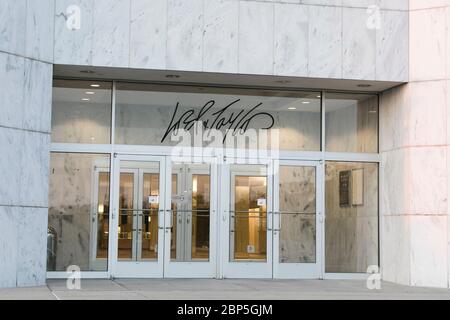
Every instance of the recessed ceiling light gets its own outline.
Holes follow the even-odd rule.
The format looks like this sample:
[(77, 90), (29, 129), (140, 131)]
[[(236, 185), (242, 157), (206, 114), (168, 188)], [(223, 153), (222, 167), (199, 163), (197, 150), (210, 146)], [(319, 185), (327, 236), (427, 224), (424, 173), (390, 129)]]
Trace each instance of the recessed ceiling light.
[(89, 86), (96, 88), (100, 87), (100, 85), (98, 84), (92, 84)]
[(321, 95), (318, 95), (317, 98), (321, 98)]
[(85, 93), (89, 95), (93, 95), (96, 93), (92, 91), (86, 91)]
[(296, 110), (296, 107), (290, 107), (287, 109), (292, 110)]
[(96, 73), (94, 71), (90, 70), (81, 70), (80, 73), (91, 74)]
[(88, 98), (82, 98), (82, 101), (90, 101), (90, 99)]
[(174, 74), (168, 74), (164, 77), (171, 79), (176, 79), (180, 78), (180, 75)]
[(369, 84), (358, 84), (357, 87), (362, 88), (367, 88), (372, 86)]
[(308, 101), (302, 101), (303, 104), (310, 104), (310, 102)]

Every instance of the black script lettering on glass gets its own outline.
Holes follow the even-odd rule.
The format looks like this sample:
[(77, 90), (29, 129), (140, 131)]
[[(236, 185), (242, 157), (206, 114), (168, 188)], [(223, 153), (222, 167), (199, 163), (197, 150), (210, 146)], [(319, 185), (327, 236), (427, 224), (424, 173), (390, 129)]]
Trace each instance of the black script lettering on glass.
[(229, 109), (241, 100), (237, 99), (216, 112), (208, 113), (216, 103), (214, 99), (209, 101), (196, 113), (196, 108), (189, 109), (177, 117), (178, 109), (181, 103), (177, 102), (175, 109), (170, 122), (161, 141), (162, 144), (172, 132), (176, 135), (180, 128), (188, 131), (194, 126), (196, 122), (201, 122), (205, 130), (212, 129), (220, 130), (225, 129), (223, 143), (225, 142), (228, 132), (231, 131), (233, 135), (240, 134), (244, 134), (248, 129), (252, 121), (253, 120), (258, 117), (265, 117), (270, 124), (260, 129), (267, 130), (271, 129), (274, 125), (275, 121), (273, 116), (266, 112), (256, 112), (256, 109), (262, 105), (262, 102), (257, 104), (252, 108), (247, 111), (243, 109), (239, 111), (233, 111), (226, 114)]

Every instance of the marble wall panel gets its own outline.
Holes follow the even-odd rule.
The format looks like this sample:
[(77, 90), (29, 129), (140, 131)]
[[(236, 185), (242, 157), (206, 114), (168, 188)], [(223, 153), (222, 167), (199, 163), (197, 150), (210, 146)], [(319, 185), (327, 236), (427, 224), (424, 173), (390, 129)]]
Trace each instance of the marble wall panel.
[(405, 113), (407, 126), (406, 128), (408, 135), (407, 145), (410, 146), (444, 145), (446, 142), (446, 114), (447, 114), (445, 101), (446, 99), (446, 81), (428, 81), (426, 82), (413, 82), (409, 84), (409, 103), (407, 107), (407, 113)]
[(397, 283), (404, 285), (410, 285), (411, 252), (411, 238), (409, 218), (408, 216), (384, 216), (382, 219), (381, 233), (382, 231), (381, 246), (382, 278), (386, 281)]
[(203, 47), (203, 70), (210, 72), (222, 72), (237, 73), (238, 67), (238, 54), (239, 2), (232, 0), (211, 0), (204, 3), (204, 24)]
[(406, 165), (407, 157), (407, 151), (403, 149), (397, 149), (387, 152), (383, 152), (381, 155), (381, 173), (380, 171), (382, 185), (381, 186), (381, 215), (399, 215), (407, 213), (410, 205), (408, 195), (410, 192), (408, 183), (399, 183), (405, 181), (409, 175), (408, 168)]
[(54, 18), (55, 0), (42, 0), (38, 1), (32, 0), (27, 0), (27, 12), (26, 35), (26, 56), (32, 58), (43, 61), (49, 62), (53, 62), (53, 45), (54, 41), (53, 37), (54, 33)]
[(408, 179), (406, 183), (406, 201), (408, 205), (407, 213), (412, 214), (445, 214), (447, 211), (447, 184), (446, 147), (420, 147), (418, 148), (408, 148), (405, 166)]
[(274, 16), (274, 4), (261, 2), (241, 2), (239, 10), (239, 46), (238, 50), (239, 62), (238, 69), (239, 73), (250, 74), (273, 74), (274, 44), (274, 26), (273, 22)]
[(23, 152), (23, 131), (9, 128), (0, 127), (0, 147), (2, 151), (2, 155), (0, 158), (0, 168), (2, 168), (2, 183), (0, 183), (0, 205), (18, 205), (20, 202), (20, 181), (19, 177), (21, 170), (21, 163), (17, 160), (22, 158)]
[(21, 163), (21, 168), (20, 175), (16, 176), (16, 179), (20, 180), (19, 203), (22, 205), (38, 207), (47, 207), (48, 203), (48, 180), (49, 168), (50, 146), (50, 134), (27, 131), (23, 132), (23, 140), (21, 150), (21, 157), (19, 162), (17, 158), (16, 161)]
[(46, 272), (47, 228), (48, 209), (44, 208), (20, 208), (21, 213), (16, 218), (18, 222), (17, 225), (18, 230), (17, 243), (18, 247), (17, 256), (17, 286), (35, 286), (44, 285), (46, 281)]
[(130, 41), (130, 0), (97, 0), (94, 2), (93, 23), (92, 64), (96, 66), (104, 66), (125, 67), (129, 67), (130, 53), (129, 47)]
[(402, 85), (402, 86), (383, 92), (380, 96), (380, 151), (382, 152), (405, 146), (408, 144), (409, 135), (408, 132), (408, 123), (406, 120), (408, 112), (408, 108), (410, 103), (410, 85)]
[(27, 0), (5, 0), (0, 2), (0, 51), (2, 51), (24, 56), (25, 52), (26, 22), (26, 14)]
[(376, 76), (376, 31), (375, 27), (369, 24), (369, 16), (364, 9), (354, 8), (343, 8), (343, 60), (342, 64), (343, 68), (343, 78), (348, 79), (374, 79)]
[(52, 89), (50, 85), (52, 82), (53, 72), (52, 74), (53, 65), (33, 60), (25, 59), (25, 76), (24, 89), (27, 93), (24, 98), (23, 128), (36, 131), (50, 133), (51, 127)]
[(410, 61), (409, 68), (410, 70), (410, 81), (430, 80), (443, 79), (445, 76), (445, 44), (443, 34), (445, 34), (445, 8), (438, 8), (434, 9), (414, 11), (410, 12), (410, 33), (409, 37), (410, 47)]
[(143, 0), (131, 0), (130, 42), (130, 68), (158, 69), (166, 69), (166, 52), (167, 30), (167, 0), (155, 0), (151, 1)]
[(400, 11), (382, 11), (380, 29), (376, 31), (376, 79), (408, 82), (409, 49), (408, 42), (409, 22), (409, 13)]
[(411, 285), (416, 286), (439, 287), (444, 288), (448, 288), (448, 268), (447, 264), (448, 258), (448, 241), (447, 237), (448, 229), (447, 225), (448, 220), (446, 215), (439, 216), (431, 215), (410, 216), (411, 244)]
[(416, 10), (433, 8), (437, 7), (441, 7), (450, 5), (450, 3), (446, 0), (410, 0), (410, 10)]
[(342, 8), (336, 7), (313, 6), (309, 7), (309, 22), (308, 45), (308, 77), (331, 78), (342, 78)]
[(308, 72), (308, 45), (309, 23), (308, 7), (290, 4), (275, 4), (274, 28), (275, 42), (274, 74), (278, 75), (289, 76), (289, 75), (298, 76), (307, 76)]
[(18, 245), (18, 237), (17, 218), (20, 212), (20, 208), (8, 206), (0, 206), (0, 279), (0, 288), (7, 287), (15, 287), (17, 282), (17, 267)]
[(172, 70), (181, 70), (202, 71), (203, 33), (203, 26), (204, 22), (203, 9), (203, 0), (197, 0), (188, 1), (179, 0), (168, 0), (168, 7), (167, 62), (167, 69)]
[[(92, 65), (93, 36), (94, 0), (59, 0), (55, 2), (54, 41), (54, 63), (59, 64)], [(77, 24), (75, 16), (71, 15), (72, 10), (68, 10), (72, 4), (79, 7), (80, 11), (79, 29), (73, 29), (72, 26)]]
[(21, 57), (0, 52), (0, 82), (2, 86), (2, 90), (0, 90), (1, 111), (0, 126), (3, 126), (17, 128), (22, 128), (24, 112), (24, 95), (23, 93), (25, 81), (25, 59)]

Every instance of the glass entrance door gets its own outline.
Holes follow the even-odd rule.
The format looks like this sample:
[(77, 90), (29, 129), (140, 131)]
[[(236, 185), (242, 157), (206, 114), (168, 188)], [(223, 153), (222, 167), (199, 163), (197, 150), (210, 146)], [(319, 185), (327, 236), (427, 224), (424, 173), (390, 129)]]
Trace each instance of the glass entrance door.
[(225, 229), (223, 243), (225, 248), (223, 257), (223, 276), (230, 278), (272, 278), (272, 272), (272, 194), (272, 164), (268, 162), (264, 164), (229, 164), (224, 166), (223, 179), (224, 185), (227, 192), (224, 196), (224, 215)]
[(273, 278), (289, 278), (316, 279), (321, 277), (321, 252), (323, 220), (320, 196), (320, 185), (322, 170), (317, 162), (285, 161), (276, 161), (274, 168), (278, 169), (274, 172), (273, 231), (274, 246), (273, 265)]
[(170, 183), (165, 190), (170, 196), (170, 212), (165, 213), (168, 224), (165, 229), (165, 249), (164, 274), (168, 277), (216, 277), (216, 241), (217, 235), (216, 202), (217, 194), (216, 165), (213, 158), (203, 158), (196, 163), (180, 162), (167, 157), (167, 169), (171, 174)]
[(317, 162), (293, 161), (281, 161), (277, 160), (258, 165), (240, 164), (224, 165), (223, 176), (228, 178), (226, 182), (227, 193), (223, 204), (225, 237), (221, 240), (225, 248), (223, 256), (223, 275), (227, 278), (289, 278), (312, 279), (321, 277), (322, 239), (323, 219), (321, 205), (321, 183), (323, 167)]
[(163, 255), (164, 219), (165, 206), (164, 191), (165, 166), (163, 157), (117, 156), (115, 160), (115, 173), (114, 177), (115, 189), (115, 205), (113, 218), (116, 224), (115, 240), (115, 264), (112, 269), (115, 277), (163, 277), (163, 266), (162, 259)]
[(193, 163), (171, 161), (172, 157), (164, 156), (159, 157), (147, 156), (118, 155), (114, 161), (115, 204), (113, 217), (116, 228), (115, 237), (113, 275), (119, 277), (216, 277), (216, 240), (217, 235), (216, 202), (217, 192), (216, 165), (212, 158)]

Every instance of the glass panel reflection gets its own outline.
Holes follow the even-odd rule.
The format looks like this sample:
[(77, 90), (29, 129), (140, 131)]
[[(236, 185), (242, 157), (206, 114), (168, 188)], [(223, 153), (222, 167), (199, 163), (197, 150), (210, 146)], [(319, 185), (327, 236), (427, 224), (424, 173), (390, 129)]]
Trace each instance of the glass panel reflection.
[(230, 216), (231, 222), (230, 239), (230, 249), (231, 260), (267, 260), (267, 247), (267, 176), (245, 175), (240, 173), (233, 176), (233, 197), (232, 208)]
[(326, 208), (325, 233), (325, 271), (336, 273), (365, 273), (370, 265), (378, 265), (378, 189), (378, 163), (338, 162), (326, 162), (325, 201)]
[(135, 184), (135, 180), (134, 173), (120, 173), (119, 210), (119, 216), (118, 239), (118, 259), (133, 259), (133, 246), (136, 244), (133, 240), (136, 228), (134, 224), (135, 194), (134, 196)]
[(107, 271), (109, 230), (110, 198), (110, 159), (108, 155), (98, 154), (68, 153), (52, 153), (50, 164), (49, 189), (48, 236), (48, 271), (65, 271), (69, 265), (78, 265), (82, 271)]
[(209, 259), (210, 227), (210, 168), (208, 164), (173, 164), (172, 169), (172, 207), (173, 213), (172, 220), (171, 259), (175, 261), (204, 261)]
[(140, 224), (141, 236), (141, 259), (152, 259), (156, 260), (158, 256), (158, 225), (159, 203), (159, 174), (155, 173), (143, 173), (143, 190), (142, 211)]
[(110, 206), (109, 204), (110, 176), (109, 172), (99, 172), (98, 181), (98, 193), (97, 216), (97, 258), (107, 258), (108, 254), (109, 226), (109, 210)]

